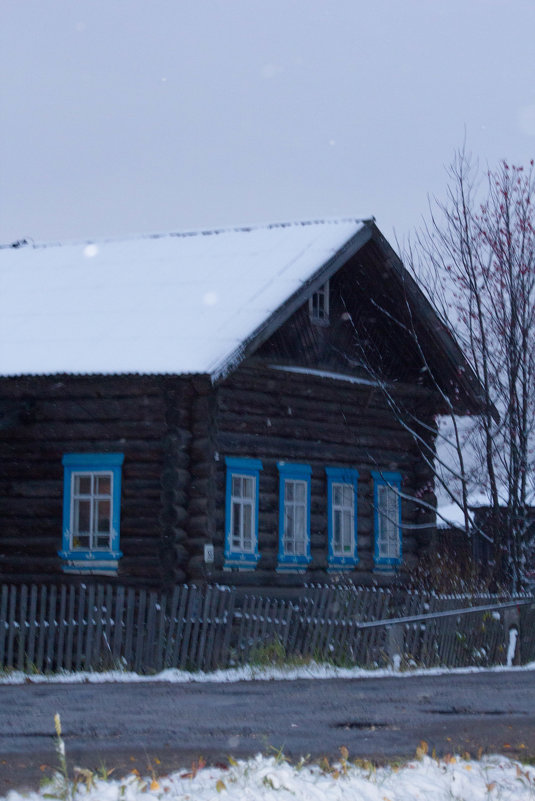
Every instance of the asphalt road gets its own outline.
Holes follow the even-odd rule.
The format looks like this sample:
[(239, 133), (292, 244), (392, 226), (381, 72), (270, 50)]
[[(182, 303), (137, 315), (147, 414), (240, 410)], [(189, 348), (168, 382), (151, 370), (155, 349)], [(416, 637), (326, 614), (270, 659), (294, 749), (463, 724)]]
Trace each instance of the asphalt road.
[(105, 763), (117, 776), (135, 767), (147, 774), (150, 762), (159, 774), (186, 766), (201, 755), (211, 762), (226, 762), (229, 753), (238, 758), (282, 748), (289, 757), (338, 755), (340, 746), (347, 746), (351, 756), (377, 760), (412, 757), (422, 738), (440, 754), (451, 752), (500, 752), (535, 760), (535, 673), (507, 671), (457, 675), (344, 680), (259, 681), (230, 684), (175, 684), (147, 682), (132, 684), (33, 684), (0, 686), (0, 794), (14, 787), (36, 787), (43, 775), (50, 775), (57, 763), (54, 747), (54, 713), (60, 712), (69, 764), (93, 768)]

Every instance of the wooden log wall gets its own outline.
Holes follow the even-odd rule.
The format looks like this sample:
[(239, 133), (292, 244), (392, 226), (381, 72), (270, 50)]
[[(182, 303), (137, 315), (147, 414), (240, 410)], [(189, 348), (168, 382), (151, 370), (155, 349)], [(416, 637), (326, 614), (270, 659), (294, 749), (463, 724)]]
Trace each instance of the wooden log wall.
[(169, 379), (164, 383), (163, 390), (165, 409), (165, 431), (163, 439), (163, 460), (161, 476), (161, 506), (159, 520), (161, 527), (161, 542), (159, 552), (163, 584), (168, 586), (186, 581), (189, 558), (187, 523), (187, 510), (190, 486), (190, 448), (191, 444), (190, 417), (191, 394), (189, 382)]
[[(63, 484), (62, 456), (67, 453), (123, 452), (124, 456), (121, 507), (121, 558), (116, 580), (126, 585), (167, 586), (186, 581), (218, 581), (250, 587), (297, 587), (305, 581), (327, 580), (327, 531), (326, 466), (347, 466), (359, 469), (358, 526), (359, 565), (353, 576), (358, 583), (382, 580), (373, 574), (372, 469), (399, 470), (403, 477), (403, 489), (408, 495), (429, 492), (430, 476), (418, 458), (411, 438), (391, 413), (379, 388), (312, 376), (288, 373), (250, 362), (215, 388), (207, 377), (67, 376), (2, 379), (0, 383), (0, 515), (0, 582), (76, 582), (80, 577), (64, 575), (58, 551), (61, 547)], [(260, 477), (260, 561), (256, 570), (240, 573), (223, 571), (225, 516), (225, 456), (260, 458), (265, 466)], [(279, 499), (277, 462), (283, 460), (312, 465), (311, 532), (312, 562), (306, 575), (276, 574)], [(409, 570), (428, 541), (429, 529), (405, 530), (403, 542), (404, 569)], [(431, 421), (432, 409), (429, 393), (400, 384), (399, 395)], [(414, 502), (403, 501), (403, 522), (425, 522), (425, 517)], [(215, 564), (204, 562), (204, 544), (215, 545)]]
[(188, 383), (178, 379), (132, 376), (96, 376), (92, 377), (56, 376), (3, 379), (0, 383), (0, 512), (2, 521), (0, 535), (0, 581), (69, 581), (70, 577), (64, 576), (58, 551), (61, 546), (63, 489), (62, 455), (69, 453), (123, 452), (125, 456), (122, 477), (121, 520), (121, 549), (124, 555), (120, 561), (117, 580), (129, 584), (159, 585), (183, 579), (187, 553), (184, 549), (189, 455)]
[(214, 544), (220, 537), (220, 508), (221, 498), (216, 492), (217, 458), (217, 408), (216, 403), (217, 393), (208, 377), (199, 377), (191, 380), (191, 385), (194, 392), (191, 405), (191, 427), (192, 437), (190, 453), (190, 470), (191, 480), (189, 492), (188, 520), (187, 524), (189, 559), (187, 569), (188, 576), (195, 580), (213, 580), (213, 566), (204, 562), (204, 544)]
[[(360, 562), (353, 576), (359, 584), (392, 580), (373, 573), (373, 487), (371, 469), (400, 471), (403, 481), (402, 492), (432, 501), (432, 477), (419, 458), (413, 440), (390, 410), (380, 389), (311, 375), (295, 374), (258, 365), (240, 368), (217, 388), (217, 430), (215, 434), (214, 451), (217, 455), (215, 496), (216, 546), (216, 579), (249, 586), (297, 585), (304, 582), (327, 580), (327, 485), (325, 466), (347, 466), (359, 470), (358, 511), (358, 551)], [(261, 558), (255, 571), (223, 573), (225, 474), (225, 455), (262, 459), (263, 467), (260, 477), (259, 508), (259, 546)], [(311, 492), (311, 544), (312, 562), (306, 574), (277, 575), (279, 487), (278, 461), (305, 463), (312, 467)], [(431, 538), (431, 528), (407, 529), (403, 536), (403, 573), (411, 570)], [(398, 391), (404, 402), (431, 424), (433, 409), (430, 394), (404, 385)], [(402, 517), (405, 524), (430, 522), (430, 514), (413, 501), (402, 500)]]

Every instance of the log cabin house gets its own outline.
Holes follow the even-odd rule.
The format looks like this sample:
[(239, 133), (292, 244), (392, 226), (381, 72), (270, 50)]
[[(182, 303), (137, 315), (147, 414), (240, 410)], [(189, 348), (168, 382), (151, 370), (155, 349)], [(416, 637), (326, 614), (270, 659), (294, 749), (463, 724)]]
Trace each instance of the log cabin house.
[(93, 576), (129, 585), (161, 587), (192, 581), (222, 582), (249, 588), (293, 588), (343, 575), (360, 584), (405, 579), (430, 544), (434, 529), (433, 474), (420, 452), (421, 442), (433, 449), (433, 426), (448, 396), (461, 414), (481, 409), (479, 387), (459, 348), (372, 219), (289, 224), (89, 243), (42, 246), (21, 242), (0, 249), (1, 298), (0, 373), (0, 582), (73, 582)]

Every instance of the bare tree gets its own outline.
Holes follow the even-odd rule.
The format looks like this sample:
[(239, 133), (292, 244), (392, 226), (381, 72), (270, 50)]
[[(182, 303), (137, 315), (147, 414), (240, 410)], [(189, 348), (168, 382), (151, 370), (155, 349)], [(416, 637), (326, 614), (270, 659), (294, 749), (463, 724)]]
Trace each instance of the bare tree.
[(484, 177), (464, 150), (458, 152), (449, 170), (450, 183), (445, 200), (431, 203), (429, 222), (417, 235), (405, 258), (445, 322), (454, 333), (470, 361), (484, 392), (483, 414), (472, 418), (461, 440), (458, 427), (453, 429), (456, 440), (455, 455), (471, 463), (471, 473), (462, 462), (452, 469), (461, 476), (463, 491), (460, 504), (467, 512), (467, 487), (484, 489), (490, 505), (485, 531), (493, 540), (497, 574), (507, 576), (511, 588), (516, 589), (521, 579), (526, 555), (527, 514), (534, 497), (535, 367), (535, 175), (532, 161), (527, 170), (503, 162)]

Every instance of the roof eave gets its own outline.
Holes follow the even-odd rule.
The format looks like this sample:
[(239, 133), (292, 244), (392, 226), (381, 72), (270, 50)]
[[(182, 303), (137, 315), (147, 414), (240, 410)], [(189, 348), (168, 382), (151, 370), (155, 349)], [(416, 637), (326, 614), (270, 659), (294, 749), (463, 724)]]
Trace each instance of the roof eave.
[(281, 325), (327, 281), (353, 256), (372, 238), (375, 222), (373, 217), (362, 221), (362, 225), (356, 233), (351, 237), (320, 267), (282, 304), (271, 314), (239, 345), (210, 371), (211, 380), (215, 384), (227, 377), (247, 358), (253, 354)]

